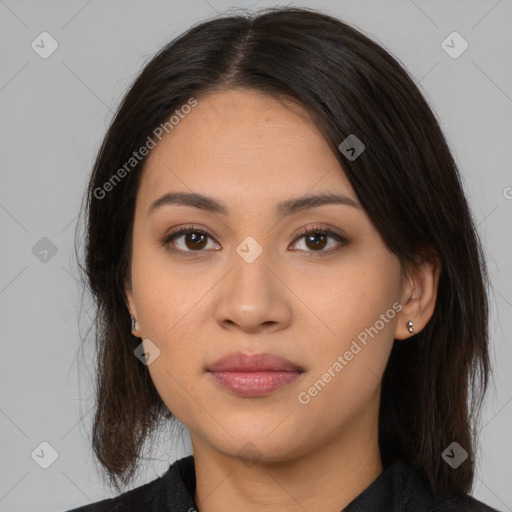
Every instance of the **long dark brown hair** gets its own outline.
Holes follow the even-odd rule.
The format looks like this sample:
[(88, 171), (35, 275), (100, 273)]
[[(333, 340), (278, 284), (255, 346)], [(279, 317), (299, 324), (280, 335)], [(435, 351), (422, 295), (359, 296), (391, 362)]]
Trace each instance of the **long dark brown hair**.
[[(132, 156), (178, 108), (212, 90), (247, 89), (297, 101), (307, 110), (336, 154), (359, 200), (387, 246), (399, 259), (403, 266), (416, 264), (420, 255), (442, 264), (435, 312), (425, 328), (407, 341), (396, 340), (382, 381), (379, 432), (379, 444), (384, 467), (397, 457), (408, 460), (428, 479), (436, 496), (470, 492), (473, 483), (476, 446), (476, 426), (490, 373), (488, 349), (488, 280), (484, 256), (454, 160), (433, 112), (407, 72), (387, 51), (357, 30), (335, 18), (310, 8), (274, 8), (254, 13), (229, 14), (196, 25), (161, 49), (144, 67), (121, 102), (98, 153), (81, 210), (85, 210), (85, 257), (80, 272), (97, 305), (94, 334), (97, 362), (96, 404), (92, 440), (94, 452), (110, 485), (119, 490), (131, 481), (139, 465), (142, 445), (165, 420), (174, 418), (155, 389), (147, 368), (133, 354), (141, 339), (133, 337), (123, 288), (129, 276), (135, 200), (145, 158), (126, 166)], [(355, 161), (344, 158), (337, 146), (350, 134), (354, 134), (367, 146)], [(454, 440), (468, 452), (468, 459), (454, 471), (440, 456)]]

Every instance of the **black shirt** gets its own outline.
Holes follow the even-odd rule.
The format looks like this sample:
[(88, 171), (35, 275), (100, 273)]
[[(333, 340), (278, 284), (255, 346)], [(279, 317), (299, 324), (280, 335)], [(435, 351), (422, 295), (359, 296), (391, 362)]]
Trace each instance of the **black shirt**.
[[(406, 462), (397, 460), (390, 465), (378, 476), (376, 480), (340, 512), (499, 512), (494, 509), (467, 495), (446, 500), (436, 504), (428, 484), (411, 465)], [(193, 454), (173, 462), (165, 474), (159, 478), (115, 497), (73, 509), (67, 512), (196, 512), (197, 508), (194, 501), (195, 485), (195, 468)], [(229, 507), (227, 507), (220, 512), (229, 512)]]

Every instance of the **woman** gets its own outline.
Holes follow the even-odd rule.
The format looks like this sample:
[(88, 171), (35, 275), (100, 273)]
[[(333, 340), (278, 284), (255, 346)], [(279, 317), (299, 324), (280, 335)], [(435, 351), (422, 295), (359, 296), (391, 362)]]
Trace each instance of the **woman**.
[(489, 377), (487, 273), (481, 247), (452, 156), (435, 117), (407, 72), (384, 49), (341, 21), (311, 9), (276, 8), (252, 15), (227, 16), (198, 24), (162, 49), (145, 67), (124, 98), (99, 151), (88, 189), (85, 276), (97, 303), (98, 387), (92, 446), (109, 479), (119, 492), (133, 478), (143, 443), (161, 421), (176, 418), (189, 429), (193, 454), (174, 462), (163, 477), (111, 499), (74, 510), (201, 511), (397, 511), (494, 510), (469, 496), (474, 477), (476, 420)]

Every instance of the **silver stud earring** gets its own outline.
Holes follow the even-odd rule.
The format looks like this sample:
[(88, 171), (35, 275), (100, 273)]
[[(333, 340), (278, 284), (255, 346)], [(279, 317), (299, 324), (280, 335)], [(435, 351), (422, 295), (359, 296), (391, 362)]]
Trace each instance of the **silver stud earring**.
[(138, 330), (137, 327), (137, 321), (134, 316), (131, 316), (131, 329), (134, 330)]
[(414, 331), (413, 325), (412, 321), (408, 321), (406, 325), (408, 329), (409, 333), (413, 333)]

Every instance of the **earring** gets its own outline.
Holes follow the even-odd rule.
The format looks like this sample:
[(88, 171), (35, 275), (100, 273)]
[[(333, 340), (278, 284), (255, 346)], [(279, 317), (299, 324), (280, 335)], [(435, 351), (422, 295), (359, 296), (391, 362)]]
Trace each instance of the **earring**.
[(137, 327), (137, 321), (134, 316), (131, 316), (131, 329), (134, 330), (138, 330)]
[(409, 333), (413, 333), (414, 331), (413, 325), (412, 321), (408, 321), (406, 325), (408, 329)]

